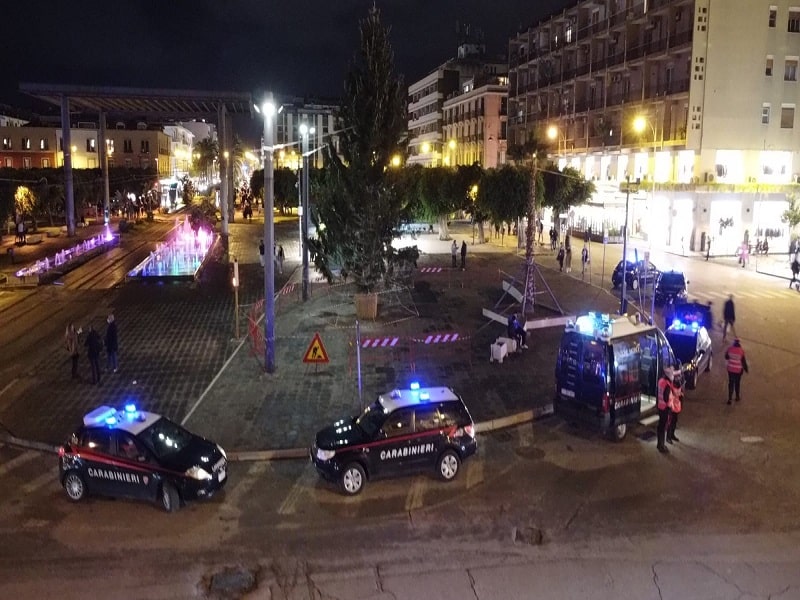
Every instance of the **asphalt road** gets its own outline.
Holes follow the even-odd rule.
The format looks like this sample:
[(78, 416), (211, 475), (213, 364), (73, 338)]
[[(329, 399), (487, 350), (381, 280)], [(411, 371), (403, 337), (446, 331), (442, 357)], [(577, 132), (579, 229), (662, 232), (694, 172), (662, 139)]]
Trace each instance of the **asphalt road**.
[[(678, 433), (681, 440), (665, 458), (654, 451), (651, 428), (637, 427), (625, 442), (615, 445), (553, 418), (482, 436), (480, 449), (455, 482), (446, 485), (427, 476), (372, 482), (360, 497), (344, 498), (320, 480), (306, 461), (239, 463), (231, 467), (230, 487), (209, 502), (192, 504), (173, 516), (145, 504), (96, 498), (75, 506), (67, 502), (56, 481), (55, 456), (0, 446), (0, 598), (60, 597), (171, 598), (216, 597), (295, 598), (595, 598), (800, 598), (798, 425), (800, 418), (795, 380), (800, 364), (800, 350), (794, 330), (800, 293), (789, 291), (786, 282), (725, 263), (654, 254), (651, 258), (659, 268), (680, 268), (688, 274), (692, 297), (712, 301), (718, 313), (729, 292), (737, 299), (737, 330), (747, 352), (752, 372), (745, 377), (741, 404), (727, 407), (720, 331), (713, 332), (716, 366), (689, 395)], [(49, 322), (48, 312), (79, 310), (70, 303), (102, 303), (106, 291), (45, 289), (8, 310), (29, 311), (4, 320), (5, 333), (18, 322)], [(16, 351), (37, 346), (22, 329), (3, 339), (9, 369), (23, 369)], [(584, 291), (584, 283), (550, 271), (547, 253), (540, 260), (552, 281)], [(607, 280), (620, 250), (609, 247), (605, 270)], [(593, 248), (593, 280), (600, 269), (599, 248)], [(38, 343), (49, 348), (46, 333), (38, 334)], [(250, 595), (239, 592), (253, 578)], [(607, 283), (596, 293), (609, 294)]]

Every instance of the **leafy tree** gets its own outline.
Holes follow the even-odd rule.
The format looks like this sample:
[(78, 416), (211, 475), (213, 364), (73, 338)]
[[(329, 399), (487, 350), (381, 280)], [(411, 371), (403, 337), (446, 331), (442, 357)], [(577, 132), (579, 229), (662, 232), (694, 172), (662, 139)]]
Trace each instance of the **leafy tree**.
[[(296, 172), (289, 168), (285, 167), (274, 171), (274, 192), (275, 206), (279, 209), (281, 214), (285, 214), (291, 211), (292, 207), (297, 206), (299, 200), (298, 177)], [(263, 186), (263, 169), (262, 171), (262, 188)]]
[(405, 111), (405, 88), (400, 77), (395, 74), (393, 54), (388, 38), (388, 29), (382, 25), (378, 9), (373, 7), (360, 23), (361, 44), (346, 77), (344, 97), (341, 102), (341, 111), (337, 116), (337, 130), (341, 131), (339, 147), (344, 160), (339, 158), (331, 142), (325, 150), (326, 166), (320, 182), (316, 186), (312, 218), (317, 228), (317, 237), (308, 241), (315, 264), (330, 282), (336, 265), (352, 276), (360, 291), (372, 291), (381, 283), (393, 258), (392, 239), (403, 208), (403, 200), (387, 172), (392, 155), (402, 151), (401, 142), (407, 130)]
[(790, 229), (790, 234), (793, 234), (800, 223), (800, 201), (794, 194), (790, 194), (786, 197), (789, 202), (789, 206), (783, 213), (781, 217), (782, 222), (787, 223)]
[(14, 196), (16, 213), (24, 217), (27, 216), (33, 218), (33, 228), (36, 232), (36, 225), (35, 212), (37, 200), (33, 192), (28, 186), (21, 185), (16, 188)]
[(530, 192), (532, 174), (528, 168), (505, 165), (497, 169), (490, 169), (484, 172), (479, 184), (476, 201), (477, 209), (484, 218), (480, 223), (480, 234), (482, 242), (484, 238), (482, 222), (488, 220), (495, 222), (512, 222), (524, 215)]
[(571, 167), (566, 167), (561, 171), (554, 163), (550, 163), (541, 172), (542, 179), (544, 186), (544, 205), (552, 207), (555, 214), (560, 214), (568, 211), (570, 207), (586, 203), (591, 197), (595, 190), (594, 182), (589, 181), (577, 170)]
[(195, 164), (200, 172), (204, 175), (205, 178), (209, 183), (212, 179), (214, 162), (218, 158), (219, 152), (219, 147), (217, 141), (210, 137), (206, 137), (195, 144), (194, 151), (198, 156)]

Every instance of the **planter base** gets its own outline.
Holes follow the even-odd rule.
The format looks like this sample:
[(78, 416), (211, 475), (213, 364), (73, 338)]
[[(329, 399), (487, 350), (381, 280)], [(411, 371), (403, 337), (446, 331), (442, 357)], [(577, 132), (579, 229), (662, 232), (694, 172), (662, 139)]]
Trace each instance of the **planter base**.
[(378, 295), (374, 293), (360, 293), (355, 295), (355, 306), (357, 318), (374, 320), (377, 318), (378, 300)]

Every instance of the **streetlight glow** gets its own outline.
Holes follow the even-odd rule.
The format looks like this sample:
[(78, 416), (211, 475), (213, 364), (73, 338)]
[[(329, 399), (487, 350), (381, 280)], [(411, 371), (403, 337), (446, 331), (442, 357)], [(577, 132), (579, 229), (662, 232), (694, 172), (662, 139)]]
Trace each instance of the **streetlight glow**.
[(633, 122), (633, 127), (636, 132), (642, 133), (647, 125), (647, 120), (642, 116), (637, 116)]
[(547, 136), (550, 140), (554, 140), (557, 138), (558, 134), (558, 129), (556, 126), (552, 125), (548, 127), (547, 132)]
[(401, 157), (397, 154), (396, 154), (392, 156), (391, 161), (391, 165), (396, 168), (400, 166), (401, 164)]
[(424, 142), (421, 147), (421, 149), (422, 153), (426, 154), (430, 152), (430, 145), (428, 142)]
[(450, 150), (454, 150), (456, 147), (456, 141), (453, 139), (451, 139), (448, 144)]

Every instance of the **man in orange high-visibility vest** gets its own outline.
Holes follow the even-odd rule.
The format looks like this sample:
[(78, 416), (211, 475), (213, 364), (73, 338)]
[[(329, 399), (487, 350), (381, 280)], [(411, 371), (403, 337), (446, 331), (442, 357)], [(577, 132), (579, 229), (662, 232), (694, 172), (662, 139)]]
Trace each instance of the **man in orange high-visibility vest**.
[(657, 449), (664, 454), (668, 453), (665, 442), (668, 421), (670, 410), (673, 404), (673, 387), (672, 383), (674, 376), (673, 370), (671, 366), (664, 366), (664, 371), (658, 382), (657, 399), (657, 407), (659, 418), (657, 429)]
[(682, 409), (682, 405), (683, 391), (681, 383), (678, 378), (673, 377), (672, 383), (672, 405), (669, 409), (668, 420), (666, 434), (666, 441), (671, 444), (680, 441), (675, 434), (679, 414)]
[(727, 362), (728, 382), (728, 397), (727, 404), (730, 405), (734, 394), (737, 402), (741, 399), (740, 391), (742, 374), (748, 372), (748, 366), (743, 348), (741, 346), (739, 338), (735, 338), (733, 344), (726, 350), (725, 357)]

